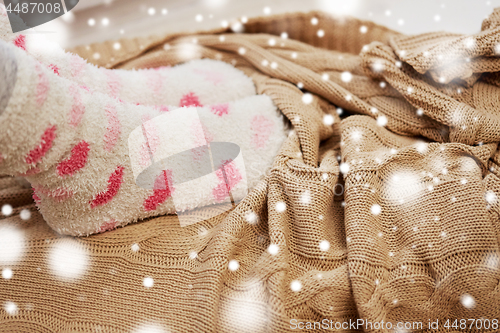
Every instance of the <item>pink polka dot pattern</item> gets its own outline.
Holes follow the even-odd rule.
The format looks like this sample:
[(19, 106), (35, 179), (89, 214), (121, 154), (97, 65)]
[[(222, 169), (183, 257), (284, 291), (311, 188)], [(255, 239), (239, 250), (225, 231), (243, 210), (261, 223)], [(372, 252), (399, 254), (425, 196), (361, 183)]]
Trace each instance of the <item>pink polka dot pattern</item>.
[(105, 113), (108, 123), (106, 128), (106, 132), (104, 136), (105, 148), (106, 151), (111, 152), (116, 144), (120, 137), (121, 131), (121, 124), (115, 107), (111, 105), (105, 106)]
[(273, 129), (274, 125), (272, 121), (263, 115), (258, 115), (253, 118), (251, 122), (252, 138), (252, 145), (256, 148), (264, 148), (266, 144)]
[(235, 165), (234, 161), (226, 161), (223, 167), (216, 170), (216, 175), (219, 180), (219, 184), (214, 188), (213, 193), (214, 198), (217, 202), (221, 202), (225, 200), (229, 195), (230, 191), (242, 180), (241, 174)]
[(57, 127), (55, 125), (51, 125), (45, 130), (37, 147), (36, 147), (29, 152), (24, 161), (28, 164), (35, 164), (39, 162), (45, 155), (49, 151), (53, 144), (53, 142), (56, 136), (56, 131)]
[(38, 64), (36, 64), (35, 68), (38, 78), (37, 86), (36, 87), (36, 102), (38, 107), (40, 107), (44, 104), (49, 92), (50, 84), (48, 79), (45, 73), (41, 70), (41, 66)]
[(89, 151), (90, 151), (89, 145), (86, 141), (81, 141), (76, 145), (74, 146), (71, 152), (71, 156), (67, 159), (60, 162), (57, 167), (57, 171), (60, 176), (71, 176), (77, 171), (81, 169), (86, 165)]
[(110, 176), (108, 180), (108, 184), (106, 190), (97, 194), (94, 199), (90, 202), (91, 208), (95, 208), (106, 204), (110, 202), (117, 194), (123, 182), (124, 170), (124, 166), (117, 166), (114, 172)]
[(211, 112), (218, 116), (222, 117), (223, 115), (227, 115), (229, 112), (229, 107), (228, 103), (224, 103), (222, 104), (217, 104), (210, 106)]
[(73, 96), (73, 102), (69, 116), (69, 125), (75, 128), (79, 125), (82, 119), (85, 112), (85, 106), (83, 103), (82, 97), (80, 91), (76, 85), (70, 85), (69, 90), (70, 95)]

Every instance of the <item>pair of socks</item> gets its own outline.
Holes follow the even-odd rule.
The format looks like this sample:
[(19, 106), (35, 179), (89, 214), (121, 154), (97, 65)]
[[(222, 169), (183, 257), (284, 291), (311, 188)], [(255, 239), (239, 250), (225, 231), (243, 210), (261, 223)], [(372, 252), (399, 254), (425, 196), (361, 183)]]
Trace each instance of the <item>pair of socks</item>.
[[(255, 94), (255, 89), (250, 79), (230, 65), (212, 60), (199, 60), (167, 69), (136, 71), (131, 72), (99, 69), (82, 61), (82, 69), (77, 76), (71, 64), (75, 56), (62, 52), (55, 63), (59, 71), (47, 64), (53, 60), (50, 56), (32, 56), (27, 38), (23, 47), (16, 44), (18, 36), (0, 42), (0, 81), (5, 82), (0, 89), (0, 173), (26, 177), (34, 189), (34, 197), (41, 212), (48, 224), (59, 233), (71, 235), (87, 235), (112, 229), (147, 217), (177, 212), (213, 204), (239, 199), (256, 184), (270, 166), (286, 136), (284, 122), (269, 97)], [(194, 162), (197, 149), (211, 142), (227, 142), (236, 144), (241, 150), (240, 162), (228, 160), (226, 166), (207, 176), (203, 192), (192, 193), (175, 179), (175, 175), (163, 173), (162, 186), (139, 186), (133, 164), (140, 163), (143, 155), (154, 161), (151, 144), (161, 146), (161, 150), (175, 152), (187, 139), (174, 123), (167, 123), (167, 128), (154, 126), (158, 119), (183, 112), (193, 115), (193, 108), (199, 119), (190, 127)], [(139, 128), (148, 139), (145, 145), (135, 144), (130, 134)], [(169, 133), (171, 141), (154, 140), (155, 135), (160, 138)], [(131, 151), (142, 150), (144, 154), (134, 157)], [(238, 198), (231, 197), (231, 191), (238, 188)], [(151, 85), (150, 77), (158, 84)]]

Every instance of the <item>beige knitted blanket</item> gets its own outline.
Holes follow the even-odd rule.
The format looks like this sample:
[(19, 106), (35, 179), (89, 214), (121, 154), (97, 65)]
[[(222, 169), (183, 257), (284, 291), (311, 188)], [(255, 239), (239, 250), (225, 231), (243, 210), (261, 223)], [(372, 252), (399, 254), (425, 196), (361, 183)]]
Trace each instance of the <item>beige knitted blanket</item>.
[[(176, 216), (159, 217), (72, 242), (89, 255), (81, 280), (64, 282), (52, 276), (47, 258), (52, 248), (63, 241), (43, 221), (32, 202), (29, 191), (10, 178), (0, 178), (0, 205), (7, 203), (15, 207), (12, 215), (4, 220), (16, 223), (22, 231), (24, 255), (9, 279), (0, 279), (0, 332), (275, 332), (305, 330), (313, 331), (424, 332), (460, 332), (482, 328), (486, 331), (499, 331), (500, 301), (500, 217), (500, 180), (498, 144), (500, 140), (500, 57), (500, 9), (483, 22), (480, 33), (468, 36), (446, 33), (405, 36), (372, 23), (351, 18), (335, 18), (320, 12), (298, 13), (250, 19), (238, 34), (222, 29), (191, 35), (184, 34), (123, 40), (117, 51), (113, 41), (72, 50), (92, 62), (108, 68), (136, 69), (172, 65), (196, 58), (222, 59), (242, 70), (254, 80), (258, 93), (268, 94), (295, 128), (276, 158), (273, 169), (234, 210), (181, 229)], [(215, 206), (199, 210), (200, 216), (219, 208)], [(31, 210), (31, 219), (22, 219), (28, 214), (23, 209)]]

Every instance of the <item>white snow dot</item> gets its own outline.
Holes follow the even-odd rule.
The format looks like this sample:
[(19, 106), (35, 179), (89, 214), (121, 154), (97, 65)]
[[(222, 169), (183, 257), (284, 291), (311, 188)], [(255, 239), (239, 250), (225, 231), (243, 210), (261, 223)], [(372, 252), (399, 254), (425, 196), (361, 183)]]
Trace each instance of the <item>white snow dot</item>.
[(109, 24), (109, 19), (105, 17), (105, 19), (104, 17), (101, 21), (101, 24), (104, 26), (108, 26)]
[(267, 250), (271, 255), (275, 255), (278, 254), (279, 250), (279, 246), (275, 244), (270, 244)]
[(286, 209), (286, 203), (282, 201), (278, 201), (280, 202), (277, 202), (275, 208), (277, 212), (281, 213), (285, 211)]
[(403, 19), (399, 19), (397, 22), (399, 26), (400, 25), (401, 26), (405, 24), (403, 23), (405, 23)]
[(323, 173), (322, 175), (322, 179), (325, 180), (329, 179), (328, 178), (328, 174), (327, 173)]
[[(362, 138), (362, 136), (363, 136), (361, 131), (357, 130), (352, 132), (351, 136), (353, 140), (358, 140)], [(354, 160), (353, 163), (354, 165)]]
[(90, 260), (88, 252), (83, 243), (73, 239), (66, 238), (55, 243), (50, 250), (49, 259), (49, 265), (53, 274), (64, 280), (71, 280), (80, 278), (85, 274), (87, 269), (90, 264)]
[(161, 13), (162, 15), (166, 15), (168, 12), (168, 10), (164, 8), (165, 9), (162, 9)]
[(241, 22), (237, 21), (236, 21), (232, 23), (230, 27), (232, 31), (236, 33), (240, 33), (243, 32), (244, 28), (243, 24)]
[(334, 119), (333, 115), (329, 114), (325, 114), (327, 115), (324, 115), (323, 119), (323, 123), (328, 126), (330, 126), (334, 123)]
[(246, 16), (242, 16), (241, 18), (241, 22), (243, 23), (247, 23), (248, 22), (248, 18)]
[(136, 252), (140, 250), (140, 246), (136, 243), (135, 243), (131, 246), (131, 250), (134, 252)]
[(402, 66), (402, 62), (400, 61), (396, 61), (395, 63), (396, 67), (401, 68)]
[(144, 287), (149, 288), (153, 287), (154, 283), (154, 282), (153, 278), (149, 277), (146, 277), (143, 279), (143, 283)]
[(380, 61), (375, 61), (371, 66), (372, 70), (376, 72), (382, 72), (384, 70), (384, 66), (382, 62)]
[(311, 197), (310, 192), (311, 191), (307, 190), (303, 192), (300, 198), (300, 201), (301, 203), (306, 205), (311, 203)]
[(275, 46), (276, 44), (276, 40), (274, 38), (270, 38), (268, 41), (268, 44), (271, 46)]
[(371, 210), (372, 214), (377, 215), (379, 215), (381, 212), (381, 206), (377, 204), (374, 204), (371, 208)]
[(11, 215), (13, 211), (13, 207), (9, 204), (4, 204), (2, 207), (1, 211), (4, 216), (9, 216)]
[[(240, 47), (238, 50), (238, 52), (240, 55), (244, 55), (246, 53), (246, 49), (244, 47)], [(266, 60), (265, 60), (266, 62), (268, 61)]]
[(312, 103), (313, 99), (313, 98), (312, 94), (308, 93), (304, 93), (302, 97), (302, 101), (304, 104), (308, 104)]
[(389, 256), (393, 257), (394, 255), (394, 253), (393, 252), (389, 252)]
[(326, 81), (329, 80), (329, 75), (327, 73), (323, 73), (325, 74), (322, 74), (322, 80)]
[(494, 48), (494, 52), (496, 55), (500, 55), (500, 43), (498, 44), (496, 44)]
[(4, 224), (0, 224), (0, 265), (5, 264), (14, 264), (20, 259), (24, 252), (25, 244), (24, 233), (16, 227), (12, 225), (6, 223)]
[(349, 164), (345, 163), (341, 163), (339, 166), (339, 168), (340, 172), (344, 174), (348, 173), (350, 166), (349, 168)]
[(277, 69), (278, 68), (278, 64), (277, 63), (273, 61), (272, 63), (271, 61), (270, 67), (273, 69)]
[(292, 59), (296, 59), (297, 57), (297, 53), (296, 52), (292, 52), (291, 55)]
[(119, 42), (115, 42), (113, 45), (113, 47), (115, 50), (119, 50), (121, 48), (121, 44)]
[(365, 33), (369, 30), (368, 29), (367, 27), (363, 25), (363, 26), (360, 27), (360, 32), (364, 34)]
[(18, 310), (18, 309), (17, 305), (13, 302), (7, 301), (9, 302), (5, 302), (4, 307), (5, 311), (10, 315), (16, 315)]
[(89, 26), (94, 26), (96, 22), (94, 18), (89, 18), (87, 22)]
[(303, 83), (302, 82), (298, 82), (297, 85), (298, 88), (301, 89), (304, 87)]
[(148, 14), (151, 16), (155, 15), (156, 11), (157, 10), (153, 7), (150, 7), (148, 10)]
[(490, 204), (494, 204), (497, 200), (497, 195), (492, 191), (487, 191), (485, 194), (485, 200)]
[(349, 94), (345, 96), (346, 101), (351, 101), (352, 99), (352, 95)]
[(290, 286), (292, 291), (297, 292), (299, 292), (302, 288), (302, 284), (301, 282), (297, 280), (294, 280), (292, 281)]
[(435, 21), (438, 22), (442, 19), (441, 18), (439, 15), (435, 15), (434, 18)]
[(5, 279), (11, 279), (13, 275), (13, 273), (11, 269), (9, 268), (4, 268), (2, 271), (2, 277)]
[(380, 126), (385, 126), (387, 125), (387, 121), (388, 121), (386, 116), (382, 115), (377, 118), (377, 124)]
[(315, 17), (314, 16), (311, 20), (311, 24), (313, 25), (317, 25), (318, 23), (318, 19)]
[(352, 79), (352, 74), (350, 72), (346, 71), (341, 74), (341, 80), (344, 82), (350, 82)]
[[(134, 329), (131, 333), (168, 333), (168, 331), (166, 331), (162, 325), (155, 323), (148, 323), (146, 324), (142, 324)], [(96, 331), (101, 333), (101, 330)]]
[(379, 83), (379, 85), (381, 88), (385, 88), (386, 86), (386, 82), (382, 81)]
[(199, 22), (203, 21), (203, 16), (201, 14), (197, 14), (195, 17), (195, 19), (198, 23)]
[(228, 264), (228, 269), (232, 271), (237, 271), (240, 266), (240, 265), (238, 261), (233, 259), (234, 260), (230, 260)]
[(325, 34), (324, 30), (321, 29), (317, 31), (317, 36), (321, 38), (321, 36), (322, 38)]
[(266, 6), (263, 10), (264, 14), (269, 15), (271, 12), (271, 8)]
[(343, 109), (341, 108), (337, 108), (336, 111), (338, 115), (342, 115), (343, 111)]
[(287, 39), (288, 37), (288, 33), (284, 32), (282, 32), (280, 36), (282, 39)]
[(468, 49), (469, 47), (469, 49), (474, 47), (475, 45), (475, 40), (473, 38), (469, 37), (464, 40), (464, 44)]
[(418, 109), (417, 108), (416, 113), (418, 116), (422, 116), (424, 113), (423, 109)]
[(476, 303), (474, 298), (470, 295), (468, 294), (466, 294), (461, 297), (461, 302), (464, 307), (468, 309), (470, 309), (474, 308)]
[(268, 60), (264, 59), (264, 61), (263, 59), (261, 63), (263, 66), (267, 66), (269, 64)]
[(97, 53), (97, 52), (93, 54), (93, 58), (96, 60), (100, 59), (100, 53)]
[[(222, 22), (221, 20), (221, 25), (223, 28), (227, 28), (229, 26), (229, 22), (227, 20), (223, 20)], [(223, 37), (222, 35), (221, 37)]]
[(392, 12), (390, 10), (386, 10), (385, 13), (386, 16), (391, 16)]
[(319, 247), (321, 251), (328, 251), (330, 248), (330, 243), (326, 240), (324, 240), (320, 242)]
[(256, 213), (252, 211), (250, 211), (246, 213), (245, 218), (247, 222), (251, 224), (255, 224), (257, 221), (258, 217)]
[(424, 142), (421, 141), (416, 144), (416, 150), (420, 153), (422, 154), (426, 152), (428, 148), (428, 144)]

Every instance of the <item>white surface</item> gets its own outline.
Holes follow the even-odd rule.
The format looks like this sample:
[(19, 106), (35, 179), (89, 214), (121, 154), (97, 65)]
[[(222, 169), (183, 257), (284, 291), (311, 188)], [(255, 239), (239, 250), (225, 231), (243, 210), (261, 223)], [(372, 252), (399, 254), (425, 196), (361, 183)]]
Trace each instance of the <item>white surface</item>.
[[(345, 14), (371, 20), (408, 34), (413, 34), (443, 30), (461, 33), (471, 33), (479, 31), (483, 19), (490, 14), (495, 6), (500, 6), (500, 0), (358, 0), (211, 0), (152, 0), (148, 1), (122, 0), (104, 0), (107, 4), (91, 7), (97, 0), (80, 0), (75, 11), (60, 18), (40, 26), (38, 30), (50, 32), (50, 38), (57, 41), (63, 47), (67, 47), (128, 37), (170, 32), (201, 30), (220, 26), (222, 21), (229, 21), (245, 16), (249, 17), (295, 11), (308, 11), (318, 9), (338, 14)], [(90, 27), (87, 22), (92, 17), (97, 23)], [(110, 19), (108, 26), (102, 24), (104, 18)]]

